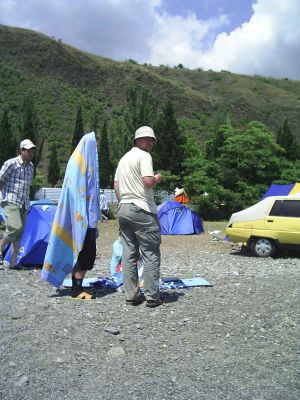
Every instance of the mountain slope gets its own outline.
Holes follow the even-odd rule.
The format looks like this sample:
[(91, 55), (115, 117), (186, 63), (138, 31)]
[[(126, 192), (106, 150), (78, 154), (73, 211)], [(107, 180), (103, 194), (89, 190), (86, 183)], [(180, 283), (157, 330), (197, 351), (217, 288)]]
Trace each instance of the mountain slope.
[(116, 110), (120, 111), (126, 100), (126, 90), (130, 84), (137, 83), (151, 87), (163, 101), (169, 96), (173, 99), (179, 118), (202, 121), (203, 130), (193, 129), (200, 138), (209, 135), (209, 127), (217, 120), (224, 122), (229, 120), (235, 124), (243, 124), (253, 120), (259, 120), (267, 124), (274, 133), (281, 127), (283, 119), (287, 117), (294, 133), (300, 139), (300, 81), (279, 80), (257, 76), (248, 76), (233, 74), (225, 71), (220, 73), (182, 68), (156, 67), (128, 62), (117, 62), (81, 51), (64, 44), (60, 41), (33, 31), (0, 25), (0, 114), (6, 107), (11, 111), (13, 119), (20, 108), (24, 94), (28, 93), (33, 94), (41, 122), (41, 129), (47, 132), (59, 132), (69, 139), (72, 134), (77, 106), (81, 104), (87, 121), (94, 107), (100, 107), (112, 118)]

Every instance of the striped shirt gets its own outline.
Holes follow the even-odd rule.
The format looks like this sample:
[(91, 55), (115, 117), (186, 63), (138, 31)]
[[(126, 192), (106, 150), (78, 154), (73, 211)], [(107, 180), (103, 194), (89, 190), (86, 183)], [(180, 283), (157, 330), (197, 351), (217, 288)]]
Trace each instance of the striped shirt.
[(30, 194), (30, 186), (32, 182), (34, 174), (34, 168), (32, 162), (25, 164), (24, 163), (20, 155), (16, 157), (8, 160), (2, 165), (0, 172), (0, 181), (3, 182), (2, 195), (2, 201), (6, 201), (10, 203), (14, 204), (20, 207), (20, 209), (24, 205), (27, 210), (30, 205), (29, 192)]

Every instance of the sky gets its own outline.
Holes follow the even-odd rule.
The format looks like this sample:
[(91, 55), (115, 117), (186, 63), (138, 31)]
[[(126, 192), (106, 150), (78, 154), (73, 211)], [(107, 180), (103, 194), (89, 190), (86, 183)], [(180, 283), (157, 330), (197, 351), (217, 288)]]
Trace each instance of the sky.
[(149, 63), (153, 65), (167, 65), (172, 67), (182, 63), (187, 68), (219, 71), (224, 70), (242, 74), (294, 79), (300, 80), (300, 0), (0, 0), (0, 24), (31, 29), (45, 34), (80, 49), (118, 61), (132, 59), (140, 63)]

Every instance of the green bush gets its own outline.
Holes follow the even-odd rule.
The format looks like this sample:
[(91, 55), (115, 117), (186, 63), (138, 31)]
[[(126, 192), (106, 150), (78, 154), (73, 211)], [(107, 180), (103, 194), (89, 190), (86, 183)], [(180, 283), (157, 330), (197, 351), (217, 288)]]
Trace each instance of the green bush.
[(38, 172), (37, 172), (33, 180), (32, 184), (30, 188), (30, 199), (33, 200), (34, 200), (36, 192), (42, 188), (45, 184), (46, 178), (45, 180), (45, 176)]

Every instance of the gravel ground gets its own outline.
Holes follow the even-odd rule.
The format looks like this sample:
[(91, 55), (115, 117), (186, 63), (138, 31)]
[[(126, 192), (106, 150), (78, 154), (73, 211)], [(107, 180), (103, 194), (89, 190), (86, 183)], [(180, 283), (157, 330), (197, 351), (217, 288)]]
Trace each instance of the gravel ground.
[[(67, 289), (57, 290), (40, 279), (40, 270), (34, 269), (11, 271), (1, 268), (0, 351), (0, 398), (6, 400), (59, 400), (134, 399), (153, 400), (157, 399), (254, 400), (300, 400), (299, 374), (299, 329), (297, 318), (299, 314), (299, 282), (300, 256), (279, 257), (275, 259), (261, 259), (242, 255), (221, 241), (212, 241), (209, 234), (196, 236), (163, 236), (161, 277), (173, 275), (186, 278), (200, 276), (213, 283), (213, 287), (164, 291), (166, 304), (156, 309), (147, 309), (144, 304), (137, 307), (125, 306), (124, 294), (104, 288), (97, 290), (97, 300), (86, 302), (71, 300)], [(112, 245), (117, 236), (117, 222), (110, 221), (100, 226), (101, 236), (98, 245), (99, 256), (94, 269), (88, 276), (108, 275)]]

